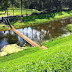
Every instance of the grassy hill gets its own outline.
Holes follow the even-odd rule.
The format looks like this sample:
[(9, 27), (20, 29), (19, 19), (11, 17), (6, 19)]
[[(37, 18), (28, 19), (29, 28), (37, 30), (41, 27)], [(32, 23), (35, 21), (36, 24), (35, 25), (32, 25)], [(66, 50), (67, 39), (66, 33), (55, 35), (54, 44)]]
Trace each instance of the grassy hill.
[(39, 47), (31, 48), (21, 51), (17, 53), (10, 54), (6, 55), (8, 56), (0, 57), (0, 72), (72, 72), (72, 34), (66, 37), (59, 37), (55, 39), (50, 40), (42, 43), (42, 45), (46, 45), (45, 46), (49, 48), (45, 50), (43, 50)]

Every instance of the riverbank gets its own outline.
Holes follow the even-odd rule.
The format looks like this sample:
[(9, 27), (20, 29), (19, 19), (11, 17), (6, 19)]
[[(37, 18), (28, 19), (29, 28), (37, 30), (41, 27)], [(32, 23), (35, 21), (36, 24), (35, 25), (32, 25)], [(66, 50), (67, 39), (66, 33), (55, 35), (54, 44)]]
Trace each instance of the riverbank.
[[(67, 17), (71, 17), (72, 15), (72, 9), (71, 11), (67, 11), (63, 12), (65, 11), (53, 13), (47, 14), (34, 15), (25, 17), (16, 18), (10, 19), (11, 24), (17, 29), (18, 28), (26, 27), (33, 26), (34, 25), (35, 27), (35, 25), (48, 23), (48, 22), (57, 20)], [(9, 31), (9, 26), (8, 28), (5, 24), (5, 27), (1, 25), (3, 24), (1, 22), (0, 27), (0, 31), (2, 31), (3, 29), (3, 31), (8, 29)]]
[(48, 41), (42, 43), (42, 45), (44, 45), (48, 48), (47, 50), (43, 50), (39, 47), (29, 48), (19, 52), (11, 54), (9, 54), (3, 57), (0, 57), (0, 71), (7, 71), (11, 72), (9, 71), (13, 72), (14, 70), (14, 72), (18, 71), (29, 72), (27, 71), (31, 72), (30, 71), (36, 72), (35, 71), (39, 72), (44, 71), (49, 71), (47, 72), (53, 71), (51, 72), (55, 71), (53, 72), (57, 71), (55, 72), (59, 71), (61, 72), (66, 71), (71, 72), (72, 70), (72, 57), (71, 59), (72, 55), (72, 34), (68, 35), (70, 36), (64, 37), (59, 37), (55, 39), (52, 39)]

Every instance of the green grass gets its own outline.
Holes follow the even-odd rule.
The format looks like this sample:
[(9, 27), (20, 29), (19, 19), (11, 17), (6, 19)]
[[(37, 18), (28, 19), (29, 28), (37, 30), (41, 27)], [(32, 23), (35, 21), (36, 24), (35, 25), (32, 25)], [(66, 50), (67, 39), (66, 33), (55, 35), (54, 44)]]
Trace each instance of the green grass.
[(68, 26), (66, 27), (68, 31), (72, 32), (72, 24), (68, 24), (70, 25), (66, 25)]
[(26, 50), (21, 51), (17, 53), (10, 54), (6, 55), (8, 56), (0, 57), (0, 72), (72, 72), (72, 34), (66, 37), (59, 37), (55, 39), (53, 39), (43, 43), (42, 45), (44, 45), (49, 48), (46, 50), (42, 50), (40, 47), (30, 48)]
[[(27, 14), (29, 15), (33, 13), (39, 13), (39, 11), (34, 9), (33, 8), (31, 12), (31, 9), (27, 9)], [(21, 15), (21, 10), (19, 9), (14, 9), (14, 15), (16, 16), (17, 15)], [(6, 14), (5, 11), (0, 11), (0, 17), (4, 17), (7, 16), (7, 12)], [(8, 9), (8, 16), (13, 16), (13, 10), (12, 9)], [(26, 15), (26, 10), (24, 10), (26, 9), (22, 10), (22, 14), (25, 15)]]

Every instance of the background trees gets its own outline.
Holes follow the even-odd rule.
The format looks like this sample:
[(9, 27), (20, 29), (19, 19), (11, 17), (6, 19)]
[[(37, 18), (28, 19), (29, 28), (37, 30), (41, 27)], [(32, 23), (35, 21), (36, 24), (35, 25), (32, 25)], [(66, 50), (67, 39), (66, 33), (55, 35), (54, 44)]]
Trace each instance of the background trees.
[[(68, 9), (72, 9), (72, 0), (22, 0), (22, 8), (25, 9), (23, 8), (28, 9), (28, 8), (33, 9), (34, 8), (38, 10), (47, 10), (48, 12), (53, 10), (60, 11), (63, 9), (70, 8)], [(1, 0), (0, 3), (0, 10), (6, 10), (8, 8), (13, 8), (11, 7), (17, 8), (21, 8), (21, 0)]]

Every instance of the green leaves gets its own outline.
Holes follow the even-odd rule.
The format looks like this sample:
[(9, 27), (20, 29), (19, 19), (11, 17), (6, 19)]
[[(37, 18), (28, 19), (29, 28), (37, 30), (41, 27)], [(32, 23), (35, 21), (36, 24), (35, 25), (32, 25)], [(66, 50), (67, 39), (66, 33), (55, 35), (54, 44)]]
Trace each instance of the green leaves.
[(68, 24), (70, 25), (66, 25), (68, 26), (66, 27), (68, 31), (72, 32), (72, 24)]

